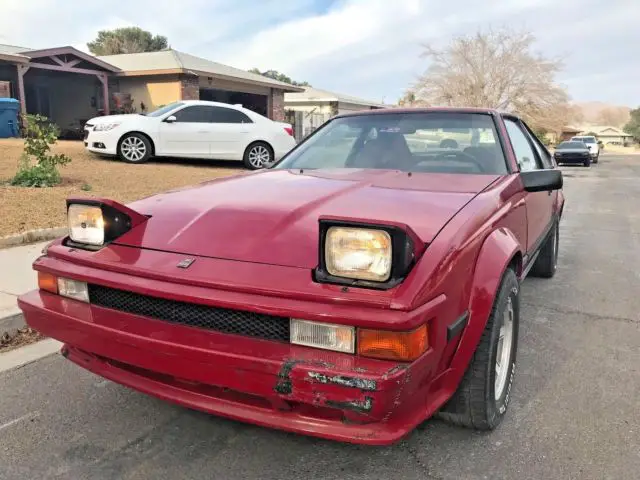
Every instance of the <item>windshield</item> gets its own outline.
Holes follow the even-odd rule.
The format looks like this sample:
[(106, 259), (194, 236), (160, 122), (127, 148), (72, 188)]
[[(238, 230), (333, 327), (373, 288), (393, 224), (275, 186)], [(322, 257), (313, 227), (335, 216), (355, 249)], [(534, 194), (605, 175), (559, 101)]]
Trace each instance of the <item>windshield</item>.
[(175, 102), (164, 106), (154, 111), (147, 113), (146, 116), (153, 117), (158, 117), (163, 115), (184, 104), (180, 102)]
[(560, 143), (556, 148), (560, 150), (565, 149), (586, 149), (586, 147), (583, 142), (579, 141), (572, 141), (570, 142), (566, 142)]
[(390, 169), (417, 172), (478, 174), (506, 174), (508, 171), (492, 117), (487, 114), (480, 114), (449, 112), (431, 112), (427, 113), (393, 113), (361, 115), (336, 118), (317, 131), (273, 168), (283, 169), (361, 168), (368, 169)]

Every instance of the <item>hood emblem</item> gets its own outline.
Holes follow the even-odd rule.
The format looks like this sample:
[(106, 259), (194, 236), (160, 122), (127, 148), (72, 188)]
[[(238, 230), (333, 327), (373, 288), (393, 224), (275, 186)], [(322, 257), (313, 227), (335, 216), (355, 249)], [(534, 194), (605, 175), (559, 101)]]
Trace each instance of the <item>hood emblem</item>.
[(178, 263), (177, 266), (179, 268), (185, 269), (190, 267), (195, 261), (195, 259), (191, 258), (185, 258)]

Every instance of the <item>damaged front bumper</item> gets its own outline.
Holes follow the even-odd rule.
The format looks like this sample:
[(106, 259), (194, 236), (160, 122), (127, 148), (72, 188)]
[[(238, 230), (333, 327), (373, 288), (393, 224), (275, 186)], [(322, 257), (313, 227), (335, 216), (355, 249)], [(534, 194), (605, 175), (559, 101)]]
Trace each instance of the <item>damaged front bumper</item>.
[(225, 334), (172, 324), (71, 300), (42, 291), (35, 291), (20, 297), (19, 304), (29, 325), (46, 335), (64, 342), (62, 353), (70, 360), (88, 370), (113, 381), (168, 401), (214, 414), (270, 427), (342, 441), (367, 444), (390, 444), (400, 439), (431, 414), (448, 396), (442, 378), (434, 378), (437, 360), (433, 350), (428, 351), (418, 360), (410, 364), (384, 361), (270, 341)]

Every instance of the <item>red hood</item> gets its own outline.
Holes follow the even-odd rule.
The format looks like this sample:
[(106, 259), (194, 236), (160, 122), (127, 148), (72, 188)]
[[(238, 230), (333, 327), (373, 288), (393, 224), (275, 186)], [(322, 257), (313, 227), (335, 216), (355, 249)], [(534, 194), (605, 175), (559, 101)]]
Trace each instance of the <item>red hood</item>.
[(318, 259), (318, 219), (322, 216), (347, 217), (369, 222), (390, 221), (409, 225), (423, 242), (429, 243), (446, 223), (477, 194), (499, 177), (490, 175), (412, 174), (383, 170), (338, 169), (304, 171), (272, 170), (226, 178), (153, 196), (130, 204), (131, 208), (152, 218), (117, 240), (118, 244), (203, 256), (308, 268), (316, 267)]

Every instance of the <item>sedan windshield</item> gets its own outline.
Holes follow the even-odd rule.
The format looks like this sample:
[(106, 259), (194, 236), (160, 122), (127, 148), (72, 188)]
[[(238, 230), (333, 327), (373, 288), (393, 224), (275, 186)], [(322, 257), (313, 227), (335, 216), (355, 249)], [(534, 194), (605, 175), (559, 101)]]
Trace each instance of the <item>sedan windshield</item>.
[(487, 114), (448, 112), (419, 113), (402, 113), (369, 114), (339, 117), (329, 122), (296, 148), (273, 168), (286, 169), (361, 168), (366, 169), (387, 169), (418, 172), (476, 174), (506, 174), (508, 170), (492, 117)]
[(163, 115), (184, 104), (180, 102), (175, 102), (166, 105), (154, 111), (147, 113), (146, 116), (153, 117), (158, 117)]
[(587, 148), (585, 144), (583, 142), (579, 141), (571, 141), (569, 142), (563, 142), (559, 144), (556, 148), (557, 150), (568, 149), (585, 149)]

